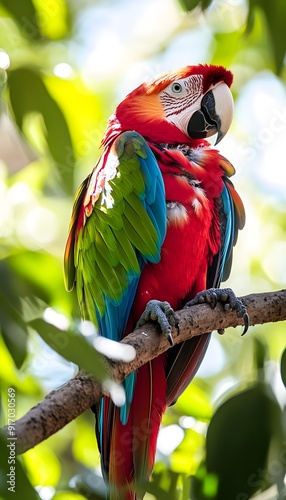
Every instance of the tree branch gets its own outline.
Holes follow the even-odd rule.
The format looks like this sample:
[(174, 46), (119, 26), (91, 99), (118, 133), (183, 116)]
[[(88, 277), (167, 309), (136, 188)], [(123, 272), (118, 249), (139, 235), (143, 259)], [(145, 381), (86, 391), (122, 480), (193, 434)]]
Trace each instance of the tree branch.
[[(99, 383), (92, 379), (89, 375), (79, 372), (76, 376), (60, 388), (49, 393), (45, 399), (32, 408), (21, 418), (15, 424), (15, 431), (17, 438), (17, 453), (23, 453), (46, 439), (100, 400), (103, 392)], [(215, 309), (211, 309), (208, 305), (203, 304), (176, 312), (176, 316), (179, 321), (177, 329), (172, 330), (174, 345), (193, 337), (214, 330), (243, 325), (243, 318), (238, 318), (235, 311), (225, 312), (219, 303)], [(130, 363), (114, 362), (106, 359), (112, 379), (121, 382), (130, 373), (160, 354), (166, 351), (170, 346), (165, 337), (159, 334), (158, 327), (153, 324), (150, 323), (130, 334), (121, 343), (132, 345), (136, 351), (136, 358)], [(251, 325), (281, 321), (286, 319), (286, 289), (275, 292), (252, 294), (240, 298), (247, 308)]]

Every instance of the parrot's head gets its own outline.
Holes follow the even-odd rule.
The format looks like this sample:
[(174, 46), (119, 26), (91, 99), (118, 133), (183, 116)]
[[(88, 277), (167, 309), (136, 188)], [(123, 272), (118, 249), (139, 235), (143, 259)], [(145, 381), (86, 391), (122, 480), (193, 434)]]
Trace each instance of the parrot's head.
[(196, 66), (188, 66), (176, 71), (169, 72), (141, 85), (134, 90), (119, 104), (110, 120), (110, 126), (119, 131), (135, 130), (149, 140), (154, 142), (181, 143), (190, 143), (194, 144), (217, 133), (216, 144), (222, 139), (230, 127), (233, 115), (233, 100), (230, 89), (233, 78), (232, 73), (221, 66), (207, 65), (198, 65)]

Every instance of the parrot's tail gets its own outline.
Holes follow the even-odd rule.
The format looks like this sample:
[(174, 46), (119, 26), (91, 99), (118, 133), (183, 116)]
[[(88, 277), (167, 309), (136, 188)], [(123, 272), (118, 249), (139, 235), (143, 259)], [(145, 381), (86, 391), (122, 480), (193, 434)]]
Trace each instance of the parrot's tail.
[(103, 474), (110, 487), (110, 500), (132, 500), (142, 498), (144, 494), (144, 484), (149, 480), (154, 464), (157, 439), (162, 416), (166, 408), (166, 395), (165, 356), (161, 355), (137, 370), (133, 397), (126, 424), (122, 423), (120, 416), (120, 409), (115, 406), (108, 397), (104, 397), (103, 421), (101, 425), (101, 436), (97, 426), (97, 434), (98, 442), (101, 453), (101, 459)]

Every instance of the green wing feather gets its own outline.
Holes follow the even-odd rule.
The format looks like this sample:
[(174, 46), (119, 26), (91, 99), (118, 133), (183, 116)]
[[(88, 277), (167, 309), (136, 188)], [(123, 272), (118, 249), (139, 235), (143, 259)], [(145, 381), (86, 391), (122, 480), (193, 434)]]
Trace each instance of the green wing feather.
[(83, 318), (93, 321), (104, 336), (120, 340), (127, 321), (143, 265), (148, 260), (156, 263), (160, 258), (160, 251), (166, 229), (166, 212), (163, 181), (156, 159), (143, 137), (134, 132), (124, 132), (103, 153), (93, 172), (80, 186), (74, 205), (65, 255), (65, 272), (66, 288), (71, 289), (75, 285)]

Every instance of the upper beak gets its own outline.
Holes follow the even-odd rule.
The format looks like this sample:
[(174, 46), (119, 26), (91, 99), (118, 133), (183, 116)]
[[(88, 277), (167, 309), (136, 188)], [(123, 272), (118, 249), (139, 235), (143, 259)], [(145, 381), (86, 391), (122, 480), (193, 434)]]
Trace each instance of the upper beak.
[(215, 145), (219, 143), (222, 138), (224, 137), (228, 130), (232, 121), (233, 115), (233, 99), (229, 88), (225, 83), (221, 83), (213, 89), (207, 92), (203, 97), (201, 103), (201, 109), (194, 112), (194, 113), (190, 119), (187, 127), (188, 135), (193, 138), (202, 138), (209, 137), (217, 133), (217, 137)]

